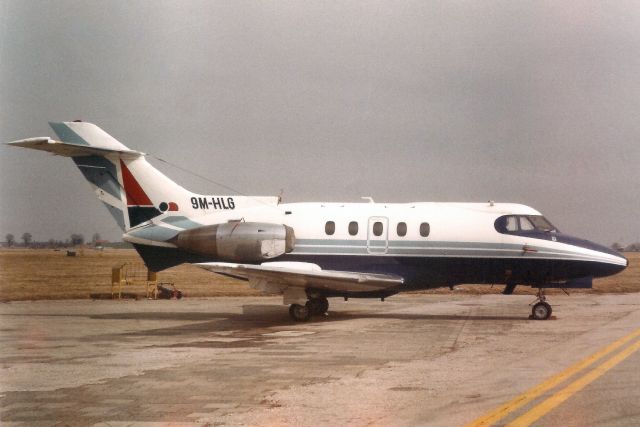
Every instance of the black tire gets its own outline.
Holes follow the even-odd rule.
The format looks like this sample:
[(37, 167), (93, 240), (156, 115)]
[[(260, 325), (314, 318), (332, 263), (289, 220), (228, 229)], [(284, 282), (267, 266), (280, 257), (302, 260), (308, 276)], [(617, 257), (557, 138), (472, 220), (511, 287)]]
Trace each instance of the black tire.
[(183, 296), (182, 292), (181, 291), (177, 291), (176, 293), (176, 297), (178, 300), (182, 298)]
[(552, 313), (552, 309), (551, 305), (544, 301), (540, 301), (533, 306), (532, 311), (532, 318), (536, 320), (546, 320), (550, 318)]
[(312, 315), (322, 315), (326, 313), (328, 309), (329, 304), (327, 298), (312, 298), (307, 302), (307, 306), (308, 306)]
[(324, 314), (328, 312), (329, 307), (329, 303), (327, 299), (328, 298), (322, 298), (320, 299), (321, 307), (320, 314)]
[(298, 322), (305, 322), (309, 320), (311, 316), (311, 311), (308, 304), (306, 305), (292, 304), (289, 309), (290, 317), (294, 320)]

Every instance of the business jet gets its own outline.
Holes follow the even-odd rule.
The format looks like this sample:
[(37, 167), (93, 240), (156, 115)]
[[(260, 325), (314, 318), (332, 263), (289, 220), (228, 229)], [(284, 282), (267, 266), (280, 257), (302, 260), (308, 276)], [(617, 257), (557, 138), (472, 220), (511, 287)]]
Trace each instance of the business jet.
[(307, 321), (313, 316), (325, 315), (329, 307), (328, 298), (386, 298), (400, 292), (468, 284), (502, 284), (505, 294), (512, 294), (517, 285), (525, 285), (539, 290), (529, 318), (541, 320), (550, 318), (552, 309), (544, 294), (545, 288), (591, 288), (593, 278), (616, 274), (628, 266), (627, 258), (603, 246), (562, 233), (538, 211), (525, 205), (502, 203), (377, 203), (371, 200), (361, 203), (281, 203), (278, 197), (258, 197), (196, 194), (178, 185), (151, 165), (142, 152), (129, 149), (94, 124), (76, 121), (50, 124), (59, 138), (40, 137), (14, 141), (8, 145), (44, 151), (71, 158), (124, 233), (123, 240), (132, 244), (151, 271), (159, 271), (183, 263), (191, 263), (215, 273), (247, 281), (253, 287), (267, 293), (280, 293), (294, 321)]

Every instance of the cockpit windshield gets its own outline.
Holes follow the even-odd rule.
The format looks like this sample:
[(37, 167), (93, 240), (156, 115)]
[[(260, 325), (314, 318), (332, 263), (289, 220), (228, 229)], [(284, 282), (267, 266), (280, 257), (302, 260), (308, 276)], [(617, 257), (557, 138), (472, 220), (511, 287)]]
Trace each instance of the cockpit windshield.
[(540, 215), (535, 216), (531, 215), (533, 216), (528, 216), (528, 218), (533, 224), (536, 230), (545, 231), (557, 231), (557, 229), (544, 217)]
[(548, 232), (556, 232), (558, 231), (547, 219), (540, 215), (507, 215), (498, 218), (495, 222), (495, 227), (498, 232), (503, 233), (512, 233), (537, 231)]

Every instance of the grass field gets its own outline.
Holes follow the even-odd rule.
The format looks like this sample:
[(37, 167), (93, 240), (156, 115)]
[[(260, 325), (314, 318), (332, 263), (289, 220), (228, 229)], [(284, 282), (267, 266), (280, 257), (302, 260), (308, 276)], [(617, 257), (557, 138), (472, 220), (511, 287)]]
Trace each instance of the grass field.
[[(111, 268), (126, 263), (143, 263), (134, 250), (120, 249), (105, 249), (101, 251), (86, 249), (80, 251), (76, 257), (67, 257), (65, 251), (16, 249), (0, 249), (0, 301), (47, 299), (64, 299), (89, 298), (91, 294), (111, 294)], [(188, 296), (238, 296), (261, 295), (258, 291), (254, 290), (245, 282), (228, 278), (211, 273), (190, 265), (181, 265), (157, 274), (160, 282), (172, 282)], [(611, 277), (595, 280), (593, 289), (580, 291), (600, 293), (614, 292), (619, 293), (640, 291), (640, 253), (625, 253), (631, 265), (622, 273)], [(502, 291), (502, 286), (478, 286), (464, 285), (458, 287), (457, 293), (498, 293)], [(122, 291), (145, 295), (144, 285), (133, 285)], [(518, 287), (515, 293), (534, 293), (529, 287)], [(441, 293), (450, 293), (448, 287), (428, 292)], [(562, 291), (554, 290), (549, 293)]]
[[(133, 249), (105, 249), (101, 251), (86, 249), (79, 251), (77, 257), (67, 257), (65, 251), (12, 249), (0, 250), (0, 301), (20, 300), (89, 298), (91, 294), (111, 294), (111, 268), (127, 263), (142, 264), (142, 260)], [(232, 296), (259, 295), (260, 293), (249, 287), (247, 283), (211, 273), (191, 265), (185, 264), (159, 273), (157, 278), (159, 282), (172, 282), (188, 296)], [(122, 291), (144, 295), (146, 291), (145, 285), (133, 285)]]

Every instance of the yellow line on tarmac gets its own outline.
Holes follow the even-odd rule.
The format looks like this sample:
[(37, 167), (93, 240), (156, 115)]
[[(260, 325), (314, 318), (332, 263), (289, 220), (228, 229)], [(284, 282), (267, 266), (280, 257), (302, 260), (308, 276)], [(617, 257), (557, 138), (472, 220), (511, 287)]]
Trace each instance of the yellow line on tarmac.
[(530, 402), (549, 390), (554, 388), (575, 374), (586, 368), (605, 356), (614, 351), (636, 337), (640, 336), (640, 328), (633, 332), (608, 345), (599, 351), (576, 363), (565, 370), (559, 373), (513, 399), (470, 423), (465, 427), (475, 427), (491, 425), (495, 423), (514, 411)]
[(561, 404), (573, 395), (614, 367), (640, 348), (640, 341), (638, 341), (592, 370), (587, 373), (563, 389), (559, 391), (512, 422), (508, 424), (509, 427), (518, 426), (528, 426)]

